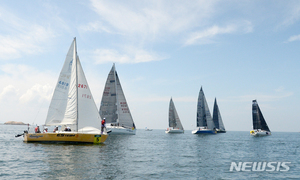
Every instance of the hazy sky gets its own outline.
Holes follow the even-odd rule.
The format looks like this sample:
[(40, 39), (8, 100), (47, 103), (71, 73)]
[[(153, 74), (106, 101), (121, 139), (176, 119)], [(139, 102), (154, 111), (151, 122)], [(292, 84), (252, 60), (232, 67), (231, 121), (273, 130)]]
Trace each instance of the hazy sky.
[(32, 124), (44, 124), (53, 91), (68, 50), (74, 37), (76, 37), (78, 53), (97, 106), (99, 108), (106, 79), (112, 65), (116, 62), (116, 67), (126, 98), (137, 128), (167, 129), (168, 125), (168, 109), (170, 98), (172, 97), (179, 116), (185, 129), (194, 129), (196, 125), (196, 113), (198, 93), (202, 85), (212, 115), (214, 98), (216, 97), (226, 130), (252, 130), (252, 99), (257, 100), (271, 131), (300, 131), (299, 113), (300, 109), (299, 100), (300, 85), (299, 81), (300, 59), (300, 1), (260, 0), (221, 0), (198, 1), (154, 0), (101, 1), (97, 0), (52, 0), (46, 1), (0, 0), (0, 122), (13, 121), (21, 121)]

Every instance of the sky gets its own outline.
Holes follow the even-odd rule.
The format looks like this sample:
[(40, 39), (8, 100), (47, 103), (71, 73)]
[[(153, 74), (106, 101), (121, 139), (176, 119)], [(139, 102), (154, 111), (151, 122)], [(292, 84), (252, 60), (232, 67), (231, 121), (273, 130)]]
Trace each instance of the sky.
[(300, 69), (300, 1), (260, 0), (211, 0), (207, 1), (201, 0), (188, 1), (180, 0), (130, 0), (126, 1), (116, 0), (107, 1), (95, 0), (40, 0), (34, 1), (12, 0), (1, 0), (0, 5), (0, 124), (9, 121), (21, 121), (25, 123), (42, 125), (45, 121), (54, 89), (68, 50), (75, 36), (76, 37), (78, 54), (97, 107), (99, 108), (107, 76), (113, 64), (115, 64), (128, 105), (137, 128), (168, 129), (168, 110), (171, 96), (184, 129), (191, 130), (196, 128), (196, 114), (198, 94), (202, 86), (209, 107), (212, 114), (214, 100), (216, 97), (226, 131), (248, 131), (252, 129), (252, 100), (256, 99), (271, 131), (298, 132), (300, 126), (299, 115), (300, 85), (299, 81)]

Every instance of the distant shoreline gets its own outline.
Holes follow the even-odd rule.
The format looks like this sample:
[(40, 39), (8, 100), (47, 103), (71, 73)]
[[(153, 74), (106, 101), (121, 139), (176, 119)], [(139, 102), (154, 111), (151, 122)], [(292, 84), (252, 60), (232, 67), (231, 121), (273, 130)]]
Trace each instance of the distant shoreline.
[(8, 121), (0, 125), (29, 125), (22, 122), (10, 121)]
[(0, 123), (0, 125), (29, 125), (27, 124), (8, 124)]

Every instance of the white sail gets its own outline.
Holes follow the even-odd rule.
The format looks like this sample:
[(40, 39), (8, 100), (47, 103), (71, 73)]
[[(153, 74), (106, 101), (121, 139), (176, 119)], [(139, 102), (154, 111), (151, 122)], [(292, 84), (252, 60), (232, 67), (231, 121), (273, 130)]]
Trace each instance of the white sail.
[(52, 98), (48, 111), (48, 112), (45, 124), (48, 126), (60, 124), (63, 119), (64, 119), (66, 107), (67, 107), (67, 101), (69, 93), (69, 90), (71, 78), (71, 73), (75, 48), (75, 41), (73, 41), (70, 47), (66, 57), (65, 62), (62, 69), (57, 82)]
[(108, 76), (104, 90), (102, 98), (99, 112), (102, 118), (106, 118), (106, 122), (109, 123), (113, 123), (129, 128), (135, 127), (132, 116), (123, 91), (121, 85), (118, 75), (115, 69), (115, 65), (114, 64)]
[[(48, 113), (45, 125), (62, 125), (69, 126), (75, 130), (81, 129), (85, 127), (90, 127), (100, 129), (101, 125), (101, 119), (96, 106), (83, 71), (76, 49), (76, 39), (74, 39), (69, 51), (63, 68), (58, 81), (58, 84), (54, 92), (53, 96)], [(62, 83), (66, 86), (63, 90), (61, 87)], [(66, 80), (63, 83), (62, 80)]]
[(183, 127), (180, 120), (177, 112), (173, 101), (172, 98), (171, 98), (169, 106), (169, 127), (173, 127), (174, 129), (178, 129), (176, 128), (183, 130)]
[(78, 72), (77, 74), (78, 66), (78, 59), (76, 49), (76, 42), (74, 42), (73, 58), (71, 72), (70, 82), (68, 96), (67, 101), (67, 105), (65, 110), (65, 114), (63, 119), (60, 124), (68, 125), (71, 126), (72, 129), (77, 127), (78, 111), (78, 90), (77, 86)]
[(78, 57), (78, 107), (78, 129), (81, 129), (85, 127), (92, 127), (100, 129), (101, 125), (101, 119), (96, 106), (94, 99), (92, 95), (87, 81), (84, 74), (84, 73)]

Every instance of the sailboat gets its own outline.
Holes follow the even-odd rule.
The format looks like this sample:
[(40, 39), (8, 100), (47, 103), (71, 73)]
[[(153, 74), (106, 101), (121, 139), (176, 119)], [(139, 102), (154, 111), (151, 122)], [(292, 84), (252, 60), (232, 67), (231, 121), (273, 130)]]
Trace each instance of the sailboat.
[(150, 129), (146, 127), (145, 130), (146, 131), (152, 131), (154, 129)]
[(210, 113), (207, 103), (202, 87), (201, 87), (198, 98), (197, 109), (197, 121), (196, 119), (197, 125), (197, 129), (193, 130), (192, 133), (195, 134), (216, 134), (215, 126)]
[(172, 98), (170, 99), (169, 108), (169, 128), (164, 132), (167, 133), (184, 133), (184, 130), (178, 115), (174, 104)]
[(256, 100), (253, 100), (252, 105), (252, 110), (253, 126), (253, 130), (250, 131), (250, 134), (254, 136), (264, 136), (271, 135), (271, 132), (264, 118)]
[(61, 129), (50, 133), (28, 133), (28, 131), (24, 131), (24, 142), (45, 142), (80, 143), (92, 143), (97, 144), (102, 143), (106, 140), (108, 136), (106, 132), (101, 132), (101, 119), (86, 79), (77, 53), (76, 38), (74, 38), (68, 52), (62, 69), (59, 76), (52, 98), (45, 123), (46, 126), (52, 126), (61, 127)]
[(106, 120), (106, 125), (107, 131), (111, 132), (108, 134), (121, 134), (136, 135), (136, 128), (132, 117), (123, 91), (121, 85), (118, 75), (115, 69), (115, 63), (112, 67), (108, 75), (108, 76), (104, 90), (99, 111), (101, 118)]
[(226, 132), (222, 119), (219, 109), (216, 99), (216, 97), (214, 103), (213, 116), (213, 120), (216, 130), (217, 133), (226, 133)]

